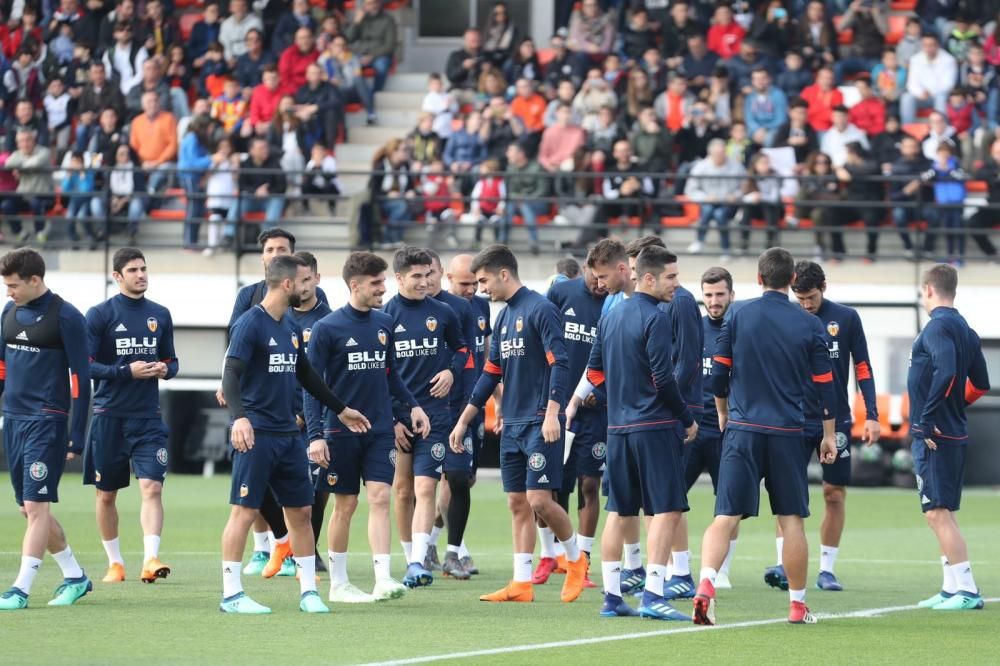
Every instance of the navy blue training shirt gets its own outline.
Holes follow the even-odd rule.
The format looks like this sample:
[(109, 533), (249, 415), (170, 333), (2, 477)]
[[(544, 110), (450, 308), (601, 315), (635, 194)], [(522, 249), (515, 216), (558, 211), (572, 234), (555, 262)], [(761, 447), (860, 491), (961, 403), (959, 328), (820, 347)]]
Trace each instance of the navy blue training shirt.
[(700, 415), (699, 424), (700, 430), (713, 433), (719, 433), (718, 413), (715, 402), (715, 397), (711, 375), (712, 371), (713, 359), (716, 354), (717, 340), (722, 328), (724, 318), (714, 319), (706, 315), (702, 317), (703, 337), (702, 372), (702, 382), (703, 410)]
[[(553, 302), (560, 312), (564, 339), (568, 357), (568, 375), (571, 380), (579, 379), (585, 373), (592, 348), (597, 336), (597, 327), (601, 317), (606, 295), (596, 295), (587, 288), (584, 278), (580, 277), (553, 284), (547, 295), (548, 299)], [(596, 395), (601, 403), (597, 407), (604, 407), (603, 390)], [(581, 405), (581, 409), (586, 410), (596, 409)]]
[(486, 338), (492, 334), (490, 304), (488, 300), (474, 295), (469, 301), (475, 317), (476, 327), (476, 332), (474, 340), (466, 340), (470, 344), (474, 344), (471, 350), (473, 356), (477, 380), (483, 371), (487, 357)]
[[(332, 312), (328, 304), (318, 299), (313, 308), (307, 311), (299, 311), (293, 308), (288, 308), (288, 313), (302, 330), (302, 353), (307, 354), (311, 337), (312, 330), (316, 323), (324, 317)], [(303, 415), (303, 397), (306, 392), (303, 388), (299, 394), (299, 398), (295, 406), (295, 413), (298, 415)]]
[[(478, 328), (475, 315), (471, 304), (465, 299), (442, 289), (434, 298), (450, 307), (455, 314), (459, 322), (463, 340), (468, 353), (468, 345), (475, 339)], [(450, 395), (450, 406), (453, 417), (457, 419), (458, 415), (468, 400), (478, 375), (476, 371), (473, 355), (469, 353), (460, 377), (456, 377)]]
[[(246, 285), (238, 291), (227, 329), (227, 332), (231, 335), (232, 329), (238, 319), (243, 314), (256, 304), (254, 301), (255, 292), (258, 296), (257, 304), (266, 295), (267, 291), (266, 281), (262, 280), (258, 282)], [(329, 305), (329, 300), (322, 288), (316, 287), (316, 293), (317, 299), (323, 303)]]
[(980, 338), (956, 309), (944, 306), (933, 309), (927, 325), (916, 338), (912, 346), (907, 384), (910, 402), (910, 424), (913, 435), (918, 438), (930, 438), (935, 441), (962, 445), (968, 443), (966, 408), (990, 389), (989, 378)]
[(701, 323), (701, 313), (697, 301), (691, 292), (682, 286), (677, 286), (672, 301), (659, 303), (659, 307), (667, 314), (670, 321), (673, 338), (672, 343), (672, 359), (677, 385), (689, 409), (696, 411), (702, 410), (702, 353), (704, 345), (704, 335)]
[(123, 294), (119, 294), (91, 308), (86, 315), (91, 376), (94, 381), (94, 412), (122, 418), (154, 418), (160, 416), (159, 383), (156, 379), (133, 379), (129, 365), (134, 361), (162, 362), (167, 365), (166, 380), (176, 376), (179, 366), (174, 346), (172, 318), (168, 309), (144, 297), (136, 299)]

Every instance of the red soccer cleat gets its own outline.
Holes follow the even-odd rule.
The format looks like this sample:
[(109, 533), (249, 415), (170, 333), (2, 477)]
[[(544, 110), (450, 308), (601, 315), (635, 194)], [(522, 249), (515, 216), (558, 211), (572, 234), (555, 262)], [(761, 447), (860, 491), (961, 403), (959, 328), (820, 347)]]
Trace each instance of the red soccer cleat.
[(532, 575), (531, 583), (538, 585), (545, 584), (549, 578), (557, 568), (557, 563), (554, 558), (542, 557)]
[(792, 624), (816, 624), (818, 620), (810, 611), (804, 602), (792, 601), (790, 604), (788, 622)]
[(693, 602), (693, 621), (695, 624), (711, 626), (716, 624), (715, 609), (715, 589), (710, 580), (704, 579), (699, 584), (696, 595)]

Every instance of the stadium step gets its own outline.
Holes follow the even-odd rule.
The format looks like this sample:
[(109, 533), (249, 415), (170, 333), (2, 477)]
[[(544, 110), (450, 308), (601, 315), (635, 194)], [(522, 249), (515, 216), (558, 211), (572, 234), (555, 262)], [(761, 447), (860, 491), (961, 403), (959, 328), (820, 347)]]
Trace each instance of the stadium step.
[[(378, 117), (378, 126), (395, 127), (414, 127), (420, 112), (420, 106), (419, 102), (410, 110), (394, 109), (382, 110), (376, 105), (376, 109)], [(347, 124), (349, 128), (365, 126), (367, 118), (363, 112), (360, 111), (347, 114)]]
[(385, 110), (399, 110), (408, 111), (419, 110), (423, 101), (424, 93), (420, 92), (406, 92), (382, 91), (375, 94), (375, 107), (378, 112)]
[(389, 77), (385, 89), (386, 92), (396, 92), (421, 93), (421, 99), (426, 90), (428, 75), (421, 73), (401, 73), (395, 73)]

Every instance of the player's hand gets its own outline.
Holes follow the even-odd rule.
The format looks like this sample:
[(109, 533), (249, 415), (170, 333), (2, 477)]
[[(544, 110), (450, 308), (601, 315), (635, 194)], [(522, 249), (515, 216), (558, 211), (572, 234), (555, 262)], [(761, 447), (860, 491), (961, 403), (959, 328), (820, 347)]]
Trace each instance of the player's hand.
[(876, 420), (866, 420), (862, 437), (862, 440), (866, 446), (870, 446), (877, 442), (880, 438), (881, 431), (879, 422)]
[(430, 419), (422, 409), (421, 407), (417, 406), (411, 409), (411, 424), (415, 433), (420, 435), (422, 437), (429, 437), (431, 430)]
[(401, 422), (397, 422), (394, 427), (394, 433), (396, 446), (401, 452), (408, 453), (412, 452), (412, 445), (409, 438), (413, 437), (413, 433), (407, 428), (405, 424)]
[(494, 425), (492, 429), (495, 434), (501, 434), (503, 427), (503, 415), (502, 410), (498, 402), (495, 409), (495, 416)]
[(576, 416), (579, 407), (581, 403), (580, 399), (574, 395), (570, 400), (565, 409), (565, 416), (566, 420), (565, 424), (568, 431), (571, 427), (572, 423)]
[(296, 422), (296, 426), (301, 430), (304, 428), (305, 424), (304, 418), (300, 414), (296, 414), (295, 418)]
[(134, 379), (147, 379), (156, 377), (157, 375), (156, 363), (152, 363), (144, 361), (135, 361), (129, 364), (131, 375)]
[(697, 435), (699, 428), (697, 421), (693, 421), (691, 426), (685, 429), (685, 434), (684, 443), (689, 444), (694, 441)]
[(325, 469), (329, 466), (330, 459), (329, 456), (329, 448), (326, 441), (321, 439), (311, 441), (308, 450), (308, 457), (310, 461)]
[(431, 386), (430, 393), (432, 397), (439, 398), (447, 397), (454, 382), (454, 375), (450, 369), (445, 369), (435, 375), (429, 382)]
[(592, 391), (582, 403), (582, 405), (588, 408), (595, 408), (598, 404), (597, 399), (594, 393)]
[(350, 407), (345, 407), (337, 416), (340, 421), (352, 432), (359, 433), (364, 433), (369, 431), (371, 427), (369, 420), (360, 412)]
[(253, 428), (248, 418), (242, 417), (234, 421), (231, 430), (231, 442), (234, 448), (240, 452), (246, 452), (254, 447), (254, 433)]
[(837, 451), (836, 436), (835, 435), (824, 436), (821, 442), (818, 456), (819, 460), (822, 464), (830, 464), (836, 461), (837, 457)]
[(464, 443), (463, 441), (468, 427), (460, 421), (456, 425), (449, 436), (449, 443), (450, 447), (454, 453), (459, 454), (464, 453)]
[[(936, 451), (938, 447), (936, 443), (933, 439), (929, 438), (925, 438), (925, 443), (930, 450)], [(941, 431), (935, 426), (933, 430), (935, 435), (940, 435)]]
[(724, 432), (726, 428), (728, 421), (728, 413), (718, 412), (718, 419), (720, 431)]
[(225, 407), (227, 405), (222, 387), (221, 386), (216, 390), (215, 397), (220, 407)]
[(550, 444), (558, 442), (562, 433), (562, 427), (557, 416), (553, 414), (547, 414), (542, 424), (542, 436), (545, 443)]

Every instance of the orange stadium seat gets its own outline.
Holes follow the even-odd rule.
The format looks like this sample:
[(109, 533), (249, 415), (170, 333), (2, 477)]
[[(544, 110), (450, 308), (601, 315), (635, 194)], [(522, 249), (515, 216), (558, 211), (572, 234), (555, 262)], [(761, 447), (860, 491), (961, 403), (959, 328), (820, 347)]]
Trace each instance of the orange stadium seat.
[(921, 142), (929, 133), (929, 127), (926, 123), (918, 122), (906, 123), (902, 126), (903, 131)]

